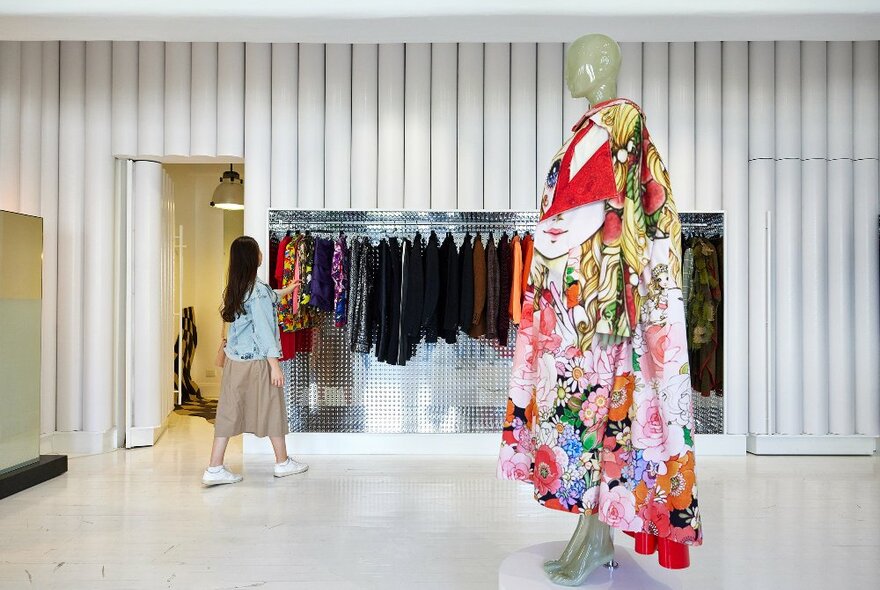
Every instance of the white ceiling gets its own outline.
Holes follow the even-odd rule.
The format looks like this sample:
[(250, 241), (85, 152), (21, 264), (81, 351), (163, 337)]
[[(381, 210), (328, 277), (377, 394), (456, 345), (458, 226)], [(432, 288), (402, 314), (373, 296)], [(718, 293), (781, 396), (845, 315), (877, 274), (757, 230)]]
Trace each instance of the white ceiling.
[(569, 41), (588, 32), (604, 32), (620, 41), (733, 40), (847, 40), (880, 39), (880, 0), (609, 0), (357, 0), (95, 0), (0, 0), (0, 40), (126, 40), (315, 42)]

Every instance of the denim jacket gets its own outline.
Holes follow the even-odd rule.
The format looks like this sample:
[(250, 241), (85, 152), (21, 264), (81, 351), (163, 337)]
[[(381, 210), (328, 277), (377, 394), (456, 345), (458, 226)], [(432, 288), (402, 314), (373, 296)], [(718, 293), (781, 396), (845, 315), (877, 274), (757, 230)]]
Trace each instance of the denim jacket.
[(225, 352), (230, 359), (240, 361), (263, 360), (267, 358), (281, 358), (280, 336), (276, 313), (277, 295), (266, 283), (257, 279), (251, 292), (244, 303), (244, 313), (236, 317), (229, 327)]

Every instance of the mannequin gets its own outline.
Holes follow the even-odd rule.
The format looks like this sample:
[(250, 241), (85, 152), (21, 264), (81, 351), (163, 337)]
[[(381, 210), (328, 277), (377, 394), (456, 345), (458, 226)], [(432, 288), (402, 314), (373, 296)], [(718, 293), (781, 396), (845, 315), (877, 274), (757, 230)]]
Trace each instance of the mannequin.
[(551, 582), (567, 586), (581, 585), (598, 566), (613, 560), (612, 527), (633, 536), (636, 554), (657, 554), (660, 566), (676, 570), (689, 566), (689, 548), (703, 543), (695, 469), (694, 429), (682, 288), (681, 228), (666, 167), (649, 134), (641, 108), (615, 93), (621, 55), (616, 42), (602, 35), (588, 35), (575, 41), (566, 58), (566, 80), (572, 96), (587, 98), (593, 105), (575, 125), (570, 136), (552, 158), (541, 195), (531, 263), (513, 361), (498, 464), (498, 477), (525, 482), (534, 488), (534, 500), (547, 508), (580, 515), (576, 530), (561, 556), (543, 566)]
[[(592, 106), (617, 97), (617, 79), (621, 62), (620, 46), (611, 38), (600, 34), (589, 34), (579, 38), (571, 45), (566, 60), (565, 74), (567, 86), (573, 98), (586, 98)], [(567, 586), (579, 586), (599, 566), (613, 562), (614, 548), (610, 527), (599, 520), (596, 514), (587, 515), (581, 514), (572, 537), (560, 557), (545, 563), (544, 568), (550, 580), (557, 584)]]

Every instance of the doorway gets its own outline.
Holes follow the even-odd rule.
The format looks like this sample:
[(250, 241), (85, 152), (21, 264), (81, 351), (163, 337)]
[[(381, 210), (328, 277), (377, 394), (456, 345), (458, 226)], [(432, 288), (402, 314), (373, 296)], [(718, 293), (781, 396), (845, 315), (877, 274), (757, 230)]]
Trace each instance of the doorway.
[[(207, 424), (213, 424), (220, 391), (220, 370), (214, 364), (216, 352), (226, 329), (218, 313), (225, 281), (230, 243), (243, 233), (243, 211), (214, 208), (211, 204), (213, 194), (229, 164), (220, 163), (202, 164), (179, 163), (162, 165), (173, 186), (174, 231), (173, 284), (169, 296), (174, 310), (175, 334), (183, 334), (183, 340), (175, 340), (174, 395), (174, 424), (179, 424), (175, 416), (203, 422), (189, 425), (201, 432)], [(243, 165), (235, 164), (235, 171), (243, 175)]]
[[(225, 277), (230, 242), (243, 233), (243, 211), (216, 210), (210, 203), (221, 176), (230, 164), (225, 162), (164, 164), (156, 161), (119, 160), (117, 166), (117, 278), (115, 305), (115, 332), (117, 404), (118, 446), (128, 448), (154, 445), (169, 426), (173, 428), (177, 420), (199, 420), (209, 433), (213, 430), (211, 423), (219, 394), (220, 374), (213, 362), (225, 328), (218, 314)], [(203, 407), (186, 412), (183, 402), (198, 401)], [(234, 163), (237, 172), (242, 173), (243, 165)], [(178, 335), (184, 333), (183, 347)], [(186, 367), (186, 380), (181, 378)]]

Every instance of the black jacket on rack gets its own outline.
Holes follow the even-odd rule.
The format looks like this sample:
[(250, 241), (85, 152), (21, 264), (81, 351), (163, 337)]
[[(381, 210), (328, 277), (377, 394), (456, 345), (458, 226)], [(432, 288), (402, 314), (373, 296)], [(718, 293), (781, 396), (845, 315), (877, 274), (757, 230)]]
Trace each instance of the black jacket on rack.
[(438, 301), (438, 333), (446, 342), (451, 344), (457, 342), (457, 335), (459, 319), (460, 296), (459, 263), (457, 247), (451, 233), (447, 233), (439, 253), (440, 297)]
[(402, 304), (402, 324), (401, 333), (403, 337), (401, 343), (401, 365), (411, 359), (421, 338), (422, 315), (424, 303), (424, 272), (422, 255), (423, 245), (423, 240), (420, 233), (416, 233), (412, 243), (406, 240), (405, 268), (404, 275), (406, 299)]
[(401, 248), (402, 252), (401, 271), (400, 321), (398, 331), (399, 337), (396, 363), (400, 365), (405, 365), (410, 356), (408, 352), (408, 339), (406, 321), (407, 310), (410, 304), (410, 283), (408, 277), (410, 269), (412, 254), (412, 244), (408, 238), (404, 238)]
[(391, 272), (390, 295), (390, 308), (388, 329), (389, 333), (388, 347), (385, 358), (379, 359), (391, 364), (397, 364), (399, 353), (401, 318), (402, 274), (402, 250), (399, 240), (393, 236), (389, 241), (389, 251)]
[(438, 337), (438, 304), (440, 297), (440, 264), (438, 240), (436, 233), (432, 230), (423, 255), (424, 291), (424, 298), (421, 325), (425, 332), (426, 342), (436, 342)]
[(377, 312), (375, 316), (375, 324), (377, 336), (376, 356), (379, 361), (387, 358), (391, 334), (390, 326), (391, 322), (391, 295), (393, 279), (392, 275), (391, 254), (388, 240), (382, 239), (378, 247), (378, 255), (379, 259), (376, 280), (376, 298)]
[(499, 242), (498, 250), (499, 260), (499, 275), (500, 279), (499, 290), (499, 302), (497, 320), (497, 331), (498, 341), (501, 346), (507, 346), (508, 342), (510, 321), (509, 308), (512, 274), (512, 261), (509, 237), (505, 231)]
[(460, 278), (460, 297), (458, 326), (461, 331), (467, 334), (470, 330), (473, 322), (474, 300), (474, 271), (472, 237), (468, 232), (459, 251), (460, 270), (459, 274)]

